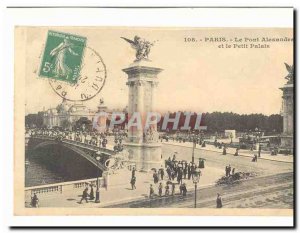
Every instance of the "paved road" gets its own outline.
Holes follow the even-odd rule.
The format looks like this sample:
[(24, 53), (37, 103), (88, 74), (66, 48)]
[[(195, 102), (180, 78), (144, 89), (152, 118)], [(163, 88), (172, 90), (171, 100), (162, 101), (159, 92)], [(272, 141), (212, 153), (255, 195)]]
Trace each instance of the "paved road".
[[(216, 193), (221, 193), (223, 197), (224, 207), (237, 207), (241, 208), (246, 207), (256, 207), (263, 206), (272, 208), (274, 205), (281, 208), (292, 208), (293, 196), (293, 163), (282, 162), (266, 160), (258, 160), (257, 163), (251, 162), (251, 158), (240, 156), (236, 157), (229, 154), (225, 156), (219, 152), (195, 149), (195, 158), (206, 158), (205, 165), (206, 167), (203, 172), (205, 173), (205, 169), (211, 168), (216, 171), (223, 173), (226, 165), (230, 165), (235, 168), (235, 172), (252, 172), (256, 173), (256, 178), (249, 180), (240, 182), (239, 184), (232, 186), (214, 186), (207, 188), (203, 188), (198, 191), (198, 197), (199, 207), (215, 207), (215, 203)], [(138, 208), (143, 207), (147, 208), (172, 207), (180, 208), (193, 207), (194, 203), (194, 192), (189, 192), (185, 200), (178, 196), (166, 198), (156, 198), (152, 200), (145, 200), (135, 201), (118, 205), (111, 205), (108, 207), (133, 207)], [(170, 155), (171, 157), (175, 151), (178, 152), (177, 159), (191, 161), (192, 153), (192, 148), (180, 146), (163, 144), (162, 150), (163, 152), (163, 159), (167, 159)], [(266, 196), (265, 201), (262, 197)], [(271, 200), (266, 202), (266, 199)], [(273, 194), (276, 196), (269, 196)]]
[[(206, 207), (207, 208), (215, 208), (216, 193), (221, 193), (222, 195), (224, 208), (253, 208), (257, 207), (270, 208), (285, 208), (289, 209), (293, 208), (293, 173), (289, 172), (280, 174), (258, 177), (242, 181), (234, 185), (228, 186), (225, 185), (221, 186), (214, 186), (206, 188), (198, 189), (197, 194), (197, 207), (200, 208)], [(105, 206), (108, 208), (151, 208), (189, 208), (194, 207), (194, 192), (192, 191), (184, 198), (179, 195), (172, 197), (157, 197), (152, 199), (136, 201), (117, 205)], [(247, 203), (248, 200), (252, 200), (251, 201)]]
[[(221, 152), (207, 151), (208, 150), (195, 149), (195, 159), (200, 157), (206, 159), (205, 165), (208, 167), (212, 167), (223, 170), (225, 174), (225, 166), (230, 164), (232, 168), (234, 167), (236, 172), (240, 171), (245, 172), (255, 172), (258, 176), (271, 174), (275, 174), (287, 172), (293, 172), (293, 163), (280, 162), (276, 161), (265, 160), (261, 159), (256, 163), (250, 161), (253, 160), (249, 157), (238, 156), (234, 156), (229, 154), (225, 155), (222, 155)], [(191, 161), (192, 155), (192, 148), (185, 147), (181, 146), (170, 145), (164, 144), (162, 148), (163, 158), (166, 159), (171, 155), (171, 159), (173, 154), (176, 150), (178, 153), (178, 159), (181, 159)]]

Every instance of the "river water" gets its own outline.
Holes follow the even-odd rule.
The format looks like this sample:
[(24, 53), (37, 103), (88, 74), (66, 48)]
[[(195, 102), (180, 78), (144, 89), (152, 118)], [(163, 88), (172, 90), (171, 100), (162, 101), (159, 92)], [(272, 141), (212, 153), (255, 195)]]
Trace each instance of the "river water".
[(40, 149), (36, 151), (27, 151), (26, 156), (26, 160), (29, 161), (29, 165), (25, 166), (25, 187), (37, 186), (41, 185), (80, 180), (94, 178), (101, 175), (98, 168), (96, 167), (87, 160), (81, 156), (63, 147), (59, 146), (53, 147), (48, 147)]
[(30, 163), (28, 167), (27, 165), (25, 176), (25, 187), (37, 186), (40, 185), (56, 183), (63, 182), (66, 180), (65, 177), (61, 176), (53, 171), (50, 170), (46, 165), (35, 159), (30, 159), (29, 161)]

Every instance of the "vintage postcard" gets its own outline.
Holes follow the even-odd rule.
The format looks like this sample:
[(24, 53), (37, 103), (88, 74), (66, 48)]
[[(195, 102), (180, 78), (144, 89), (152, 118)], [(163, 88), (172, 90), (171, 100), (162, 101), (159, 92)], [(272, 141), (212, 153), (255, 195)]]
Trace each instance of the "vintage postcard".
[(294, 91), (293, 28), (229, 28), (165, 27), (126, 27), (16, 26), (15, 31), (15, 80), (14, 215), (160, 215), (267, 216), (292, 216), (294, 207)]

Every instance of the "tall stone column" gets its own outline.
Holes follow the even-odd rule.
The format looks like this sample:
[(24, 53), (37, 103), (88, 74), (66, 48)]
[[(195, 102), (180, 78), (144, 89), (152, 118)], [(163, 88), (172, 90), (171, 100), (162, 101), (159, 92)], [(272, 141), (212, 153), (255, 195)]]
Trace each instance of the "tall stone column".
[(127, 85), (129, 89), (129, 94), (128, 113), (130, 118), (136, 112), (141, 117), (142, 123), (142, 128), (131, 127), (128, 124), (128, 140), (124, 144), (125, 148), (128, 152), (130, 161), (136, 164), (137, 170), (147, 171), (153, 168), (158, 168), (162, 165), (161, 152), (161, 145), (157, 137), (154, 137), (153, 134), (157, 134), (156, 125), (153, 128), (151, 132), (147, 132), (144, 125), (146, 121), (147, 113), (152, 112), (155, 110), (154, 104), (155, 94), (154, 90), (158, 83), (157, 75), (163, 70), (153, 66), (151, 62), (141, 59), (143, 60), (136, 61), (127, 68), (122, 70), (127, 74), (128, 78)]
[(294, 118), (293, 120), (294, 112), (294, 101), (293, 103), (294, 95), (294, 88), (293, 83), (294, 79), (293, 66), (288, 66), (290, 65), (285, 64), (287, 69), (289, 73), (287, 77), (285, 78), (289, 81), (281, 88), (280, 88), (283, 92), (282, 98), (283, 100), (282, 112), (283, 120), (283, 132), (281, 136), (281, 146), (283, 149), (287, 149), (291, 151), (292, 153), (293, 149), (293, 144), (294, 122)]

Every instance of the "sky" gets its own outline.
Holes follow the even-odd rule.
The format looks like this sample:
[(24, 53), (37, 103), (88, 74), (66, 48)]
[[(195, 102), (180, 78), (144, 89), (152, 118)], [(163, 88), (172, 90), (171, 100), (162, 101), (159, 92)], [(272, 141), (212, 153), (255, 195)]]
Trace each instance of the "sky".
[[(26, 113), (33, 113), (56, 106), (63, 100), (51, 88), (47, 79), (37, 76), (41, 60), (41, 56), (45, 43), (48, 29), (87, 37), (87, 46), (92, 48), (100, 54), (107, 68), (107, 76), (105, 85), (99, 94), (85, 103), (90, 108), (96, 110), (100, 98), (104, 98), (105, 103), (110, 109), (123, 108), (127, 105), (128, 97), (128, 90), (126, 84), (127, 75), (121, 70), (131, 65), (135, 58), (135, 52), (128, 43), (121, 39), (120, 36), (132, 39), (136, 35), (151, 41), (156, 41), (150, 52), (151, 66), (164, 69), (158, 76), (159, 83), (156, 93), (156, 108), (161, 111), (232, 112), (241, 114), (262, 113), (267, 115), (280, 113), (282, 92), (279, 88), (287, 82), (284, 78), (287, 74), (284, 63), (293, 64), (293, 42), (269, 42), (270, 48), (262, 48), (258, 49), (248, 48), (235, 49), (231, 48), (218, 48), (223, 42), (204, 42), (206, 38), (216, 38), (223, 37), (227, 39), (229, 44), (233, 44), (229, 39), (240, 38), (257, 38), (266, 37), (270, 38), (293, 37), (293, 29), (280, 29), (260, 28), (256, 29), (220, 28), (134, 28), (124, 27), (120, 28), (82, 27), (28, 27), (25, 31), (26, 39), (22, 41), (17, 41), (26, 47), (25, 60), (25, 79), (26, 95), (25, 99)], [(197, 42), (185, 42), (184, 38), (192, 38), (196, 38)], [(16, 68), (24, 68), (16, 64)]]

